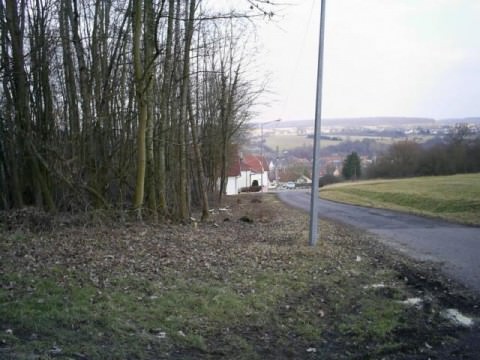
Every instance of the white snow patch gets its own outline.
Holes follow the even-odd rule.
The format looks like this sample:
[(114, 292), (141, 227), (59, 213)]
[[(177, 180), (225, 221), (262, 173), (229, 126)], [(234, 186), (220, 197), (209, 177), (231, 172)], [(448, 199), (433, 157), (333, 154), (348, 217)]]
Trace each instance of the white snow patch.
[(470, 318), (462, 314), (456, 309), (448, 309), (441, 312), (442, 316), (456, 324), (462, 326), (469, 327), (473, 325), (474, 321)]
[(377, 283), (379, 284), (366, 285), (362, 288), (367, 289), (371, 289), (369, 288), (375, 289), (380, 288), (384, 288), (386, 287), (384, 283)]
[(405, 305), (410, 306), (421, 307), (423, 302), (424, 301), (420, 298), (409, 298), (403, 301), (400, 301), (400, 303)]

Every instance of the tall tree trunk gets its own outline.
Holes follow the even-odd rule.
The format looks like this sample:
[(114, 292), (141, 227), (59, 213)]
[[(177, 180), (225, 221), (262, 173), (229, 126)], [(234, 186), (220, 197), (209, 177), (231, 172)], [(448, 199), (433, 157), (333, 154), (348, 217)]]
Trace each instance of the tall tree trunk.
[(66, 102), (64, 112), (67, 117), (68, 113), (68, 122), (67, 120), (71, 144), (70, 146), (72, 158), (76, 156), (77, 151), (82, 154), (82, 150), (77, 148), (80, 143), (80, 117), (77, 104), (77, 99), (76, 84), (73, 61), (73, 57), (70, 44), (70, 33), (68, 23), (67, 6), (68, 0), (61, 0), (59, 7), (59, 26), (62, 50), (63, 69), (65, 81)]
[(180, 92), (180, 102), (179, 117), (180, 121), (179, 126), (180, 157), (179, 170), (180, 170), (179, 177), (180, 186), (179, 193), (179, 218), (183, 221), (187, 220), (189, 215), (188, 196), (187, 166), (186, 149), (186, 130), (188, 127), (188, 115), (187, 108), (190, 72), (190, 54), (192, 38), (193, 37), (194, 15), (196, 4), (196, 0), (190, 0), (188, 14), (185, 26), (185, 35), (181, 78), (182, 80)]
[(14, 100), (16, 111), (16, 123), (23, 140), (19, 149), (17, 150), (19, 154), (24, 154), (27, 158), (32, 170), (32, 175), (26, 179), (33, 190), (33, 195), (36, 206), (41, 207), (43, 206), (42, 188), (40, 184), (42, 181), (37, 160), (31, 149), (28, 145), (32, 138), (30, 112), (29, 98), (27, 80), (27, 75), (25, 69), (25, 61), (23, 44), (25, 4), (23, 0), (20, 5), (20, 12), (18, 12), (17, 5), (15, 0), (6, 0), (6, 17), (9, 28), (11, 42), (12, 46), (13, 80), (15, 92)]
[(146, 132), (148, 117), (148, 107), (145, 88), (145, 69), (142, 61), (141, 52), (141, 44), (143, 9), (142, 4), (143, 0), (133, 0), (133, 61), (134, 69), (135, 91), (137, 104), (138, 114), (137, 143), (137, 169), (135, 189), (134, 202), (133, 206), (138, 218), (142, 218), (142, 209), (144, 201), (146, 165)]
[[(11, 67), (14, 93), (13, 101), (15, 108), (15, 123), (16, 135), (19, 140), (16, 145), (16, 148), (12, 154), (19, 154), (15, 156), (24, 156), (25, 152), (24, 142), (20, 140), (25, 136), (29, 113), (27, 87), (27, 79), (24, 64), (23, 35), (23, 25), (20, 24), (21, 20), (18, 13), (17, 4), (15, 0), (6, 0), (5, 9), (7, 30), (10, 35), (10, 39), (12, 50), (12, 69)], [(15, 201), (17, 206), (23, 206), (23, 197), (21, 194), (21, 189), (18, 188)], [(22, 11), (25, 5), (23, 0), (20, 5)], [(15, 178), (14, 182), (19, 185), (19, 180)], [(14, 162), (19, 161), (21, 165), (20, 159), (12, 159)], [(17, 168), (15, 173), (19, 175)]]
[(208, 220), (209, 215), (209, 206), (208, 199), (205, 182), (205, 175), (204, 171), (201, 151), (198, 140), (197, 131), (198, 126), (195, 120), (191, 100), (189, 95), (188, 102), (189, 116), (190, 122), (192, 142), (197, 173), (197, 180), (196, 182), (198, 186), (202, 210), (202, 221)]
[(147, 195), (148, 207), (153, 217), (154, 221), (158, 221), (157, 200), (157, 193), (155, 187), (156, 183), (155, 174), (154, 147), (153, 134), (154, 136), (154, 112), (153, 75), (155, 72), (155, 57), (154, 53), (155, 43), (155, 29), (154, 9), (152, 0), (145, 0), (145, 24), (144, 47), (144, 65), (146, 74), (146, 83), (145, 95), (147, 103), (147, 118), (146, 141), (146, 164), (147, 168), (146, 172), (147, 178), (146, 177)]
[[(47, 168), (42, 168), (38, 159), (39, 151), (34, 148), (33, 141), (40, 143), (40, 148), (44, 148), (47, 144), (51, 144), (54, 126), (53, 102), (49, 79), (48, 43), (46, 26), (48, 13), (41, 3), (37, 1), (35, 10), (30, 18), (30, 49), (31, 64), (33, 97), (31, 105), (32, 111), (32, 115), (35, 116), (36, 124), (33, 124), (32, 132), (35, 132), (35, 136), (28, 137), (28, 152), (31, 154), (32, 160), (33, 173), (36, 174), (34, 181), (38, 182), (40, 189), (46, 208), (50, 211), (56, 211), (55, 206), (49, 186), (49, 174)], [(37, 202), (42, 202), (40, 197)]]
[(5, 136), (1, 139), (6, 142), (4, 146), (5, 156), (5, 168), (6, 175), (9, 175), (8, 180), (8, 185), (5, 189), (10, 190), (12, 205), (17, 208), (21, 208), (24, 205), (21, 186), (19, 178), (19, 166), (21, 163), (16, 155), (19, 151), (18, 132), (21, 130), (16, 126), (14, 116), (14, 102), (9, 81), (13, 76), (13, 69), (9, 58), (8, 39), (9, 28), (7, 26), (7, 16), (3, 1), (0, 1), (1, 50), (2, 48), (1, 64), (4, 74), (2, 77), (3, 95), (5, 100), (3, 111), (3, 120), (5, 125), (4, 130)]
[(16, 1), (6, 0), (6, 16), (12, 49), (13, 79), (14, 97), (16, 121), (17, 126), (23, 139), (20, 147), (17, 151), (18, 156), (24, 155), (27, 159), (32, 173), (25, 176), (26, 181), (33, 191), (33, 197), (37, 207), (42, 207), (45, 199), (48, 210), (53, 210), (52, 207), (53, 202), (44, 177), (40, 169), (36, 155), (32, 148), (31, 144), (34, 138), (30, 108), (27, 74), (25, 68), (24, 44), (23, 46), (25, 19), (25, 1), (21, 1), (20, 6), (20, 12), (17, 6)]
[(91, 92), (89, 82), (88, 69), (85, 57), (85, 51), (82, 44), (80, 32), (80, 27), (79, 20), (80, 16), (78, 8), (78, 0), (74, 0), (70, 1), (66, 0), (66, 8), (72, 29), (72, 40), (77, 58), (79, 73), (79, 84), (82, 103), (81, 102), (82, 110), (82, 123), (84, 130), (86, 130), (88, 136), (92, 119), (91, 102)]
[(175, 0), (169, 0), (168, 10), (167, 29), (162, 83), (160, 93), (160, 119), (158, 135), (157, 173), (158, 201), (158, 208), (161, 216), (166, 216), (168, 211), (167, 207), (166, 188), (166, 131), (169, 114), (170, 99), (171, 81), (173, 69), (172, 60), (173, 37), (174, 31)]

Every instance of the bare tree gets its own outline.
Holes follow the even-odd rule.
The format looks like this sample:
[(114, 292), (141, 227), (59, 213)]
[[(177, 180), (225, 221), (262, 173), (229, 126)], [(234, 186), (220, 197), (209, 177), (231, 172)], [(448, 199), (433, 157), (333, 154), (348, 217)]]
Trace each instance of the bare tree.
[[(200, 206), (204, 220), (208, 216), (209, 202), (208, 191), (218, 191), (218, 178), (224, 179), (233, 143), (243, 124), (247, 121), (255, 93), (243, 73), (244, 65), (240, 39), (233, 23), (245, 21), (247, 14), (223, 14), (203, 8), (200, 0), (58, 0), (0, 0), (0, 64), (1, 68), (0, 127), (0, 184), (1, 188), (0, 207), (5, 208), (33, 205), (53, 211), (57, 208), (74, 211), (95, 208), (134, 208), (139, 217), (146, 215), (188, 222), (193, 206)], [(269, 5), (253, 1), (261, 7)]]

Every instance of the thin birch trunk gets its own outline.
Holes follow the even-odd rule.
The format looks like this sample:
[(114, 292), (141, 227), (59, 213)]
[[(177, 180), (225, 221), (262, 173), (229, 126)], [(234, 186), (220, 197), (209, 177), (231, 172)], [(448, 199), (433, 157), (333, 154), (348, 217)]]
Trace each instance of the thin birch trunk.
[(142, 19), (143, 9), (141, 0), (133, 0), (133, 59), (134, 69), (135, 91), (137, 104), (138, 114), (137, 145), (137, 169), (134, 200), (133, 207), (137, 213), (137, 217), (141, 219), (142, 215), (142, 210), (144, 199), (145, 178), (146, 166), (146, 131), (148, 112), (145, 96), (144, 87), (144, 68), (142, 63), (141, 52)]

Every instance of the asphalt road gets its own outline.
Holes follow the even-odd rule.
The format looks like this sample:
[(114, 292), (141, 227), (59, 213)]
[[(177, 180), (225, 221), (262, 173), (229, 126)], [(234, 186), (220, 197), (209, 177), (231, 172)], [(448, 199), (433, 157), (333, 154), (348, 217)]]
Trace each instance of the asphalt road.
[[(423, 261), (427, 260), (439, 263), (444, 273), (479, 294), (480, 294), (480, 228), (464, 226), (443, 221), (391, 211), (356, 206), (337, 203), (320, 199), (319, 204), (319, 218), (325, 218), (348, 224), (368, 231), (379, 236), (380, 240), (416, 259)], [(309, 211), (310, 207), (310, 194), (304, 191), (295, 190), (278, 192), (279, 198), (287, 204)]]

